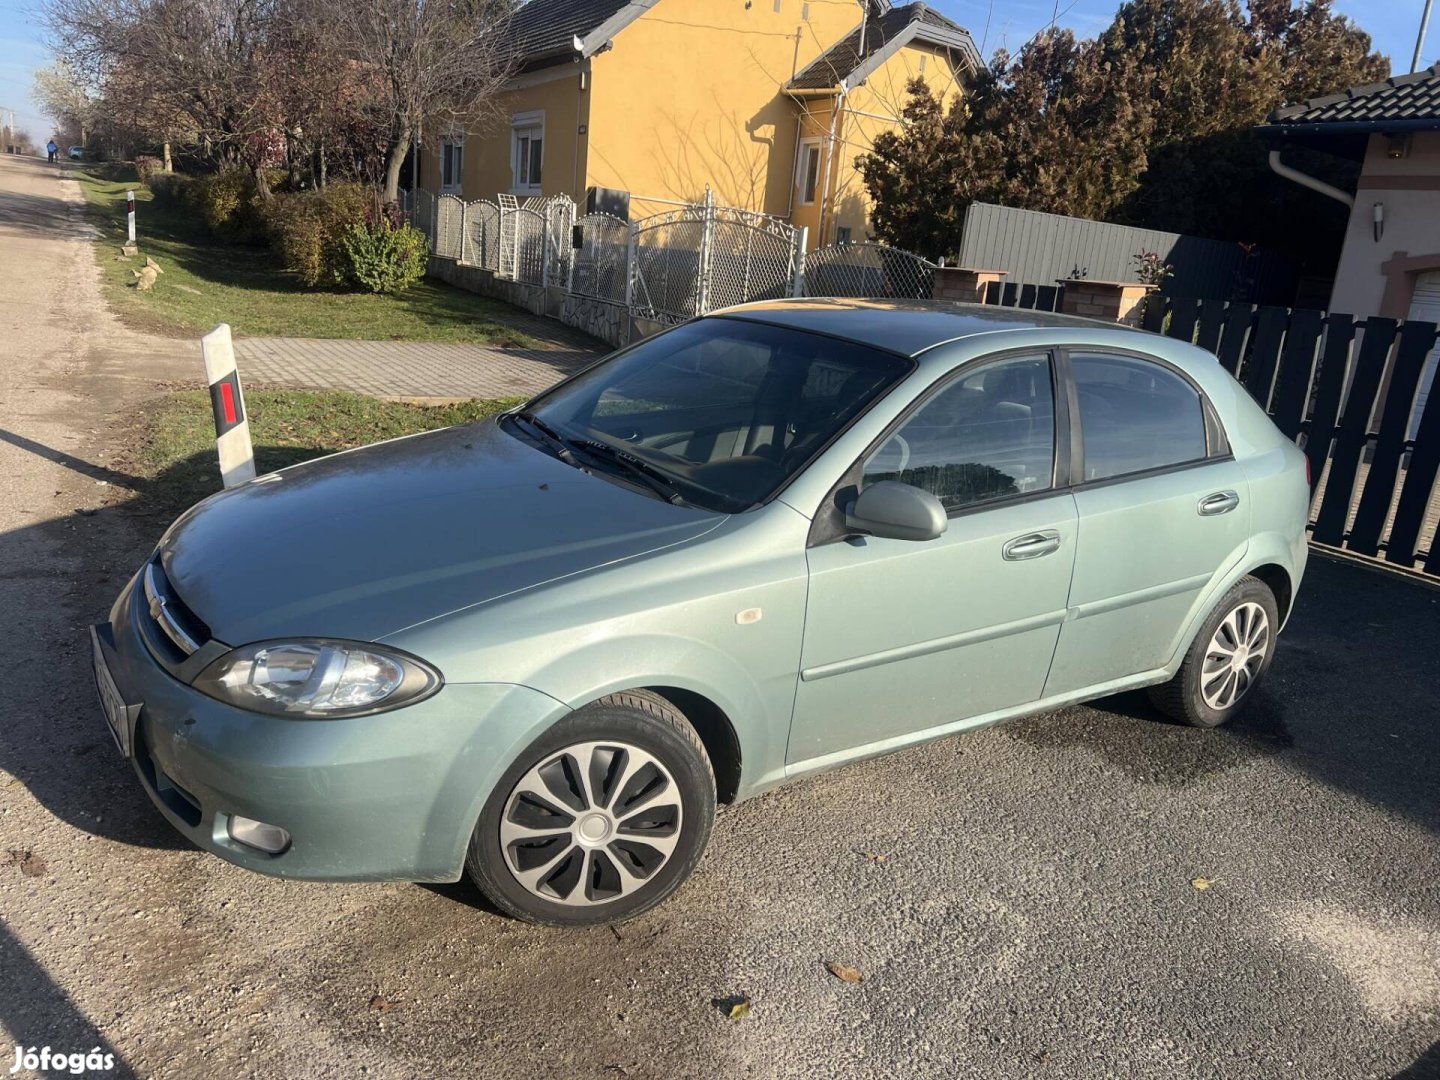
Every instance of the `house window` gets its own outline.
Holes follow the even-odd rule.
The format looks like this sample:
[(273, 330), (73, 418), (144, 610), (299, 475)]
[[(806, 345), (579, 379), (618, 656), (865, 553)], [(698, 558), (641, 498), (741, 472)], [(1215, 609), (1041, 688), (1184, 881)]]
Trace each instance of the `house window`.
[(836, 232), (836, 243), (840, 245), (848, 244), (852, 242), (852, 227), (846, 226), (838, 226)]
[(797, 185), (800, 190), (800, 200), (802, 204), (812, 204), (817, 200), (820, 178), (821, 144), (819, 139), (806, 139), (801, 142), (799, 163), (797, 171)]
[(458, 193), (461, 189), (463, 174), (463, 138), (454, 138), (446, 137), (441, 140), (440, 149), (441, 193)]
[(541, 192), (544, 139), (544, 113), (538, 112), (519, 114), (512, 118), (512, 168), (514, 192), (518, 194), (537, 194)]

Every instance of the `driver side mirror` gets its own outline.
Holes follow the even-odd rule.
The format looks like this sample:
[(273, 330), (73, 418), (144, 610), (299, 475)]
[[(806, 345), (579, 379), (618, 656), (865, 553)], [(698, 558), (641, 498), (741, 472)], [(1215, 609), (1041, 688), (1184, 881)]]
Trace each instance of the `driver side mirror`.
[(942, 536), (948, 525), (948, 517), (942, 504), (934, 495), (919, 488), (898, 481), (886, 480), (874, 483), (864, 488), (856, 500), (846, 508), (844, 519), (845, 527), (854, 532), (885, 538), (914, 541), (928, 541)]

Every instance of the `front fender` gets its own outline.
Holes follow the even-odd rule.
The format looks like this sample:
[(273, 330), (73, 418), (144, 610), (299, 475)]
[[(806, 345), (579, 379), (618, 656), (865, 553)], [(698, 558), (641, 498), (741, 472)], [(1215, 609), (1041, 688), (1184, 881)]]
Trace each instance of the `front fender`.
[(591, 641), (531, 674), (531, 685), (577, 709), (609, 694), (640, 687), (672, 687), (703, 696), (721, 710), (731, 723), (742, 752), (738, 798), (748, 797), (784, 779), (784, 757), (798, 676), (794, 664), (756, 664), (699, 639), (660, 633), (639, 633)]

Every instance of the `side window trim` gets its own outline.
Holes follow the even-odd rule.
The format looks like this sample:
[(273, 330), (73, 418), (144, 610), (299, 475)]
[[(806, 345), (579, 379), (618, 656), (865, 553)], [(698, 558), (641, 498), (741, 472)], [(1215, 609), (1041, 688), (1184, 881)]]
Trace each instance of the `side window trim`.
[(854, 460), (828, 494), (814, 516), (806, 547), (812, 547), (846, 538), (839, 503), (854, 497), (863, 478), (864, 463), (918, 412), (956, 381), (973, 373), (978, 367), (1013, 357), (1047, 355), (1050, 370), (1055, 430), (1052, 467), (1052, 486), (1041, 490), (994, 497), (946, 510), (950, 519), (1067, 493), (1072, 485), (1072, 466), (1079, 430), (1072, 422), (1068, 395), (1073, 395), (1073, 386), (1062, 379), (1061, 348), (1042, 345), (1001, 350), (973, 358), (947, 372), (924, 389)]
[[(1069, 488), (1084, 489), (1148, 478), (1233, 458), (1228, 439), (1218, 415), (1206, 393), (1186, 371), (1162, 358), (1149, 353), (1117, 347), (1072, 344), (1058, 347), (1054, 351), (1065, 374), (1067, 411), (1071, 416), (1071, 468)], [(1092, 480), (1084, 479), (1083, 418), (1079, 409), (1078, 391), (1070, 356), (1072, 352), (1083, 354), (1131, 359), (1153, 364), (1178, 377), (1196, 393), (1201, 405), (1206, 445), (1206, 456)]]

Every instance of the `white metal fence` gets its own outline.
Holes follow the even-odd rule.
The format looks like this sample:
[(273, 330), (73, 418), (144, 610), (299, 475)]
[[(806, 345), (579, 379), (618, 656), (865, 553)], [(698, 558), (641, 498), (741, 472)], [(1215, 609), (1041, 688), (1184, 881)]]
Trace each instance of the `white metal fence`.
[(580, 231), (580, 244), (572, 250), (571, 292), (619, 304), (626, 303), (631, 229), (628, 223), (609, 215), (597, 213), (583, 216), (576, 224)]
[(498, 277), (536, 286), (559, 287), (571, 294), (625, 306), (633, 315), (662, 322), (677, 322), (742, 302), (790, 296), (931, 298), (938, 266), (914, 254), (873, 243), (831, 245), (805, 255), (805, 230), (755, 211), (717, 206), (708, 188), (704, 201), (628, 222), (600, 213), (578, 217), (575, 203), (566, 196), (520, 200), (511, 195), (465, 203), (453, 196), (416, 191), (406, 200), (413, 224), (427, 233), (437, 255), (492, 270)]

